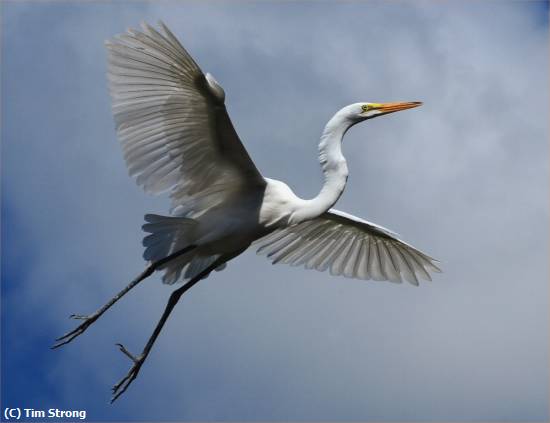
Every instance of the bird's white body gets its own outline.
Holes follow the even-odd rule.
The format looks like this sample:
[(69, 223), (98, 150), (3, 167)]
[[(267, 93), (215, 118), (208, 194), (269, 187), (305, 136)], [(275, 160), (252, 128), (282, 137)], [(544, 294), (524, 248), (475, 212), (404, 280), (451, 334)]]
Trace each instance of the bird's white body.
[(305, 201), (295, 195), (289, 186), (283, 182), (275, 179), (265, 178), (267, 184), (264, 192), (263, 199), (260, 211), (260, 224), (266, 228), (273, 229), (282, 226), (288, 226), (298, 222), (297, 212), (302, 209)]
[(266, 185), (255, 189), (236, 193), (220, 205), (192, 218), (196, 224), (186, 231), (189, 244), (197, 245), (197, 249), (194, 254), (209, 255), (217, 255), (228, 254), (245, 249), (253, 242), (278, 228), (288, 226), (299, 221), (296, 214), (305, 202), (294, 194), (286, 183), (273, 179), (265, 178)]
[(266, 185), (255, 190), (239, 193), (225, 203), (195, 218), (197, 225), (194, 230), (192, 243), (212, 254), (226, 254), (246, 248), (253, 242), (278, 228), (290, 226), (305, 221), (304, 211), (310, 200), (304, 200), (295, 195), (289, 186), (285, 183), (276, 179), (264, 178)]

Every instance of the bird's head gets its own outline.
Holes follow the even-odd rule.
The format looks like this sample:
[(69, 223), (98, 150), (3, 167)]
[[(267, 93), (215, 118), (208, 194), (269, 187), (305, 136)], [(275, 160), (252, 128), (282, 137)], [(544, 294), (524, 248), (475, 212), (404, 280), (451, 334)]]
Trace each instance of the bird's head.
[(347, 118), (356, 123), (379, 116), (420, 106), (422, 102), (402, 102), (380, 103), (374, 103), (364, 102), (362, 103), (356, 103), (344, 108)]

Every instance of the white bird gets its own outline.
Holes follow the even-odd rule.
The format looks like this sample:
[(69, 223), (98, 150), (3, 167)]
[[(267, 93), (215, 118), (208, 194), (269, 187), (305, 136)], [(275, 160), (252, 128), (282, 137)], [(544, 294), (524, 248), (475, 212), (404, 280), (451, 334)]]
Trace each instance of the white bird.
[(170, 193), (172, 205), (170, 216), (147, 214), (145, 218), (144, 258), (151, 263), (147, 269), (99, 310), (89, 316), (71, 315), (84, 321), (81, 325), (58, 339), (53, 348), (66, 344), (81, 334), (123, 295), (156, 270), (164, 271), (163, 283), (187, 282), (172, 293), (162, 317), (142, 353), (135, 357), (119, 343), (119, 347), (134, 363), (127, 375), (113, 387), (113, 401), (122, 394), (136, 377), (171, 311), (183, 293), (214, 270), (222, 270), (227, 262), (244, 251), (256, 240), (260, 244), (259, 253), (266, 254), (275, 263), (285, 263), (354, 278), (401, 282), (402, 278), (417, 286), (419, 277), (431, 281), (429, 271), (439, 272), (434, 259), (403, 241), (394, 233), (380, 226), (331, 208), (340, 197), (346, 185), (348, 170), (341, 148), (344, 135), (355, 124), (382, 115), (419, 106), (421, 102), (381, 103), (362, 102), (349, 105), (338, 111), (325, 126), (319, 145), (319, 156), (325, 182), (316, 197), (307, 200), (297, 197), (285, 183), (262, 176), (247, 153), (234, 129), (224, 104), (225, 92), (210, 74), (205, 74), (166, 26), (160, 22), (162, 33), (143, 23), (143, 31), (131, 30), (105, 43), (109, 53), (109, 82), (116, 128), (130, 174), (150, 194)]

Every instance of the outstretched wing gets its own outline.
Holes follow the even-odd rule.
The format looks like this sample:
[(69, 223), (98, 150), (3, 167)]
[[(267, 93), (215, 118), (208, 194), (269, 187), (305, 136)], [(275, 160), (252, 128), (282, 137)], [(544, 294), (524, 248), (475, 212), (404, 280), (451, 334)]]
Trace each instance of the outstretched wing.
[(173, 212), (180, 214), (203, 212), (205, 208), (213, 207), (244, 186), (257, 185), (263, 186), (265, 182), (247, 153), (233, 127), (224, 105), (225, 93), (210, 74), (204, 74), (192, 58), (164, 24), (160, 23), (162, 34), (146, 24), (142, 24), (143, 32), (131, 29), (106, 43), (109, 54), (109, 82), (117, 133), (123, 148), (124, 156), (131, 176), (137, 177), (137, 183), (150, 193), (156, 194), (169, 191), (173, 204)]
[(266, 254), (274, 263), (286, 263), (295, 266), (303, 265), (307, 268), (322, 271), (329, 269), (331, 274), (366, 280), (388, 280), (401, 283), (403, 277), (412, 284), (418, 285), (418, 277), (431, 281), (429, 271), (441, 272), (431, 257), (399, 239), (396, 234), (382, 227), (343, 212), (332, 209), (317, 218), (286, 228), (279, 229), (258, 241), (261, 245), (257, 254)]

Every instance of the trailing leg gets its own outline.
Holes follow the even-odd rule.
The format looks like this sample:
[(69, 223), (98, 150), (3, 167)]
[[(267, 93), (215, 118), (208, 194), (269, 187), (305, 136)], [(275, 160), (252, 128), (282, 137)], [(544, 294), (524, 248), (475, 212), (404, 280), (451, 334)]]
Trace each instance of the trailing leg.
[(196, 247), (192, 245), (187, 247), (151, 264), (138, 276), (128, 285), (107, 302), (106, 304), (91, 315), (80, 315), (72, 314), (70, 318), (81, 320), (84, 320), (80, 325), (71, 331), (56, 339), (56, 343), (50, 348), (55, 349), (70, 342), (80, 335), (106, 311), (127, 293), (142, 281), (148, 277), (161, 266), (174, 259), (190, 251)]
[(128, 387), (138, 375), (141, 367), (149, 354), (152, 347), (161, 331), (171, 312), (183, 294), (212, 271), (229, 259), (221, 257), (180, 288), (172, 292), (164, 311), (154, 331), (140, 355), (136, 356), (132, 354), (121, 344), (117, 344), (120, 350), (133, 361), (133, 365), (128, 372), (113, 388), (113, 395), (111, 400), (111, 404), (121, 395), (125, 392)]

